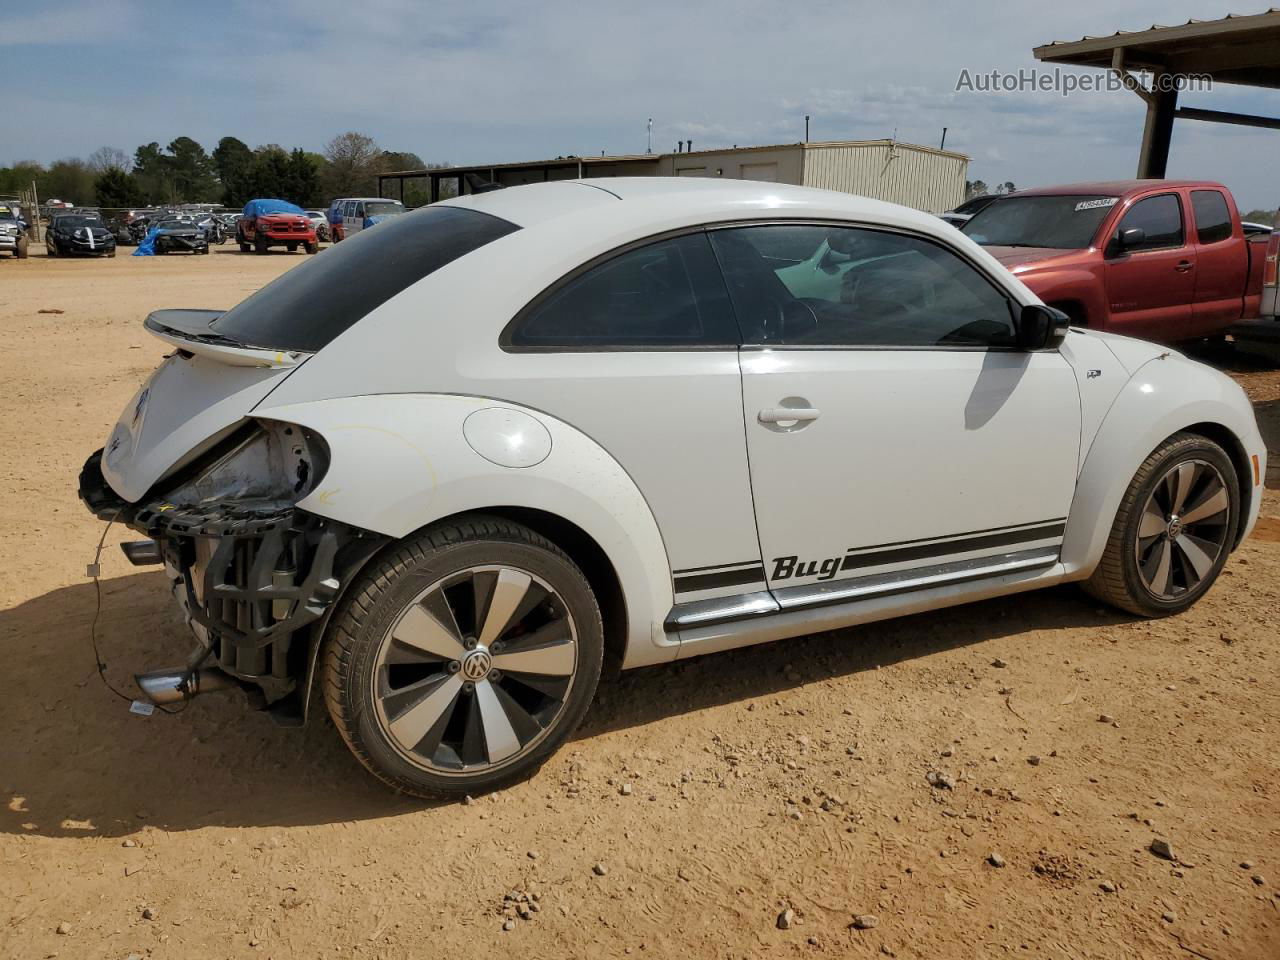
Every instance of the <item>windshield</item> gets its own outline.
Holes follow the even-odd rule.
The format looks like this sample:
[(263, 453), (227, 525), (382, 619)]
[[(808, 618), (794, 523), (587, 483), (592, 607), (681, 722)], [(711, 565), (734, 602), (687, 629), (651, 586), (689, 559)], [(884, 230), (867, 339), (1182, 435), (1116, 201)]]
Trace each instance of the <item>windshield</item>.
[(67, 216), (58, 218), (58, 224), (60, 227), (73, 229), (87, 227), (104, 227), (102, 220), (96, 216)]
[(370, 312), (421, 279), (461, 257), (520, 228), (513, 223), (474, 210), (444, 206), (432, 206), (396, 218), (375, 230), (360, 231), (321, 256), (295, 267), (223, 315), (210, 326), (214, 332), (249, 346), (313, 352), (322, 348)]
[(365, 205), (365, 214), (367, 217), (391, 215), (406, 212), (404, 207), (398, 202), (392, 201), (384, 202), (367, 202)]
[(1062, 195), (1046, 196), (1006, 197), (980, 211), (960, 229), (976, 242), (988, 246), (1014, 246), (1071, 249), (1085, 248), (1090, 245), (1100, 225), (1119, 200), (1112, 196)]
[(168, 218), (159, 222), (159, 226), (163, 228), (176, 228), (189, 227), (193, 226), (192, 222), (184, 219), (174, 218)]

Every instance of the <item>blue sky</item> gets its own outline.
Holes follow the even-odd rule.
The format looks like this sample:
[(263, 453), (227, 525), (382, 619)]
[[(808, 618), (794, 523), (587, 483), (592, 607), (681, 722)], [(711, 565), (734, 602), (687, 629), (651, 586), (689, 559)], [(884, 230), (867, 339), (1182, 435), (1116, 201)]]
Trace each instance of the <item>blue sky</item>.
[[(374, 136), (385, 149), (414, 151), (428, 161), (497, 162), (571, 154), (644, 152), (646, 118), (653, 117), (655, 152), (692, 137), (695, 148), (796, 141), (810, 113), (813, 139), (898, 138), (935, 146), (947, 125), (947, 146), (973, 156), (969, 177), (1024, 185), (1133, 176), (1143, 120), (1143, 103), (1129, 91), (1073, 94), (956, 92), (958, 74), (1036, 67), (1030, 48), (1051, 40), (1256, 11), (1203, 0), (1078, 0), (1070, 4), (832, 0), (696, 0), (500, 2), (440, 0), (224, 0), (208, 3), (131, 0), (45, 0), (0, 7), (0, 52), (6, 64), (7, 133), (0, 140), (0, 163), (88, 154), (103, 144), (131, 151), (140, 143), (190, 135), (211, 149), (222, 135), (317, 150), (332, 136), (351, 128)], [(1246, 208), (1280, 205), (1273, 160), (1280, 148), (1280, 132), (1181, 121), (1176, 125), (1169, 176), (1222, 179)], [(1183, 104), (1280, 116), (1280, 94), (1221, 85), (1212, 92), (1185, 95)]]

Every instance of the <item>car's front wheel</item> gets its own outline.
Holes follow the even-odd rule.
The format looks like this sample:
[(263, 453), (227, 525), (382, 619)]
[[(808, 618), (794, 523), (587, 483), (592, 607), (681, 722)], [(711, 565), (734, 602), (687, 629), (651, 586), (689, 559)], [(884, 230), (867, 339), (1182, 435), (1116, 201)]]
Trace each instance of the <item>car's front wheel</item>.
[(1187, 609), (1209, 589), (1225, 565), (1238, 524), (1240, 505), (1239, 482), (1230, 458), (1218, 444), (1202, 436), (1180, 433), (1163, 442), (1141, 465), (1122, 500), (1101, 563), (1084, 586), (1089, 593), (1117, 607), (1142, 616), (1166, 616)]
[(496, 789), (523, 779), (537, 769), (573, 731), (588, 708), (599, 678), (603, 651), (602, 617), (586, 578), (567, 555), (532, 530), (500, 518), (476, 516), (425, 530), (388, 551), (353, 585), (328, 630), (321, 679), (330, 714), (349, 747), (368, 770), (394, 788), (427, 799), (449, 799)]

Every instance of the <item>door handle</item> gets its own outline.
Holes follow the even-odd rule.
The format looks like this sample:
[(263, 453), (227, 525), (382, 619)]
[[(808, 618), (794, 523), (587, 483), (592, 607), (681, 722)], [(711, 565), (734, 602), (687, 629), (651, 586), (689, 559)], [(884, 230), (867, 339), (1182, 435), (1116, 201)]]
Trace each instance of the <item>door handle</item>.
[(799, 407), (795, 408), (779, 407), (760, 410), (758, 417), (759, 422), (763, 424), (774, 424), (792, 422), (807, 422), (815, 420), (820, 416), (820, 410), (810, 407)]
[(1176, 272), (1184, 273), (1189, 271), (1194, 267), (1194, 263), (1184, 260), (1178, 263), (1174, 268)]

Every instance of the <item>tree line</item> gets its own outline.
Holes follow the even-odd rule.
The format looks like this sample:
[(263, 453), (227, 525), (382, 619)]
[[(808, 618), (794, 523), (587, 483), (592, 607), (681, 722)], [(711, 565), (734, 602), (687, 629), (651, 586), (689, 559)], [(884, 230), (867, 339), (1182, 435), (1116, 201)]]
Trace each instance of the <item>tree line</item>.
[[(236, 137), (222, 137), (211, 153), (191, 137), (180, 136), (163, 148), (157, 141), (138, 146), (131, 156), (121, 149), (103, 146), (85, 158), (67, 157), (47, 165), (28, 160), (0, 168), (0, 194), (28, 190), (34, 181), (41, 200), (62, 199), (81, 206), (126, 207), (188, 203), (217, 203), (236, 208), (253, 198), (266, 197), (284, 199), (305, 207), (325, 206), (333, 197), (377, 195), (377, 174), (387, 171), (447, 167), (447, 163), (426, 163), (415, 153), (383, 150), (372, 137), (349, 131), (331, 139), (321, 154), (271, 143), (252, 148)], [(411, 207), (425, 204), (429, 198), (426, 184), (406, 181), (404, 202)]]

